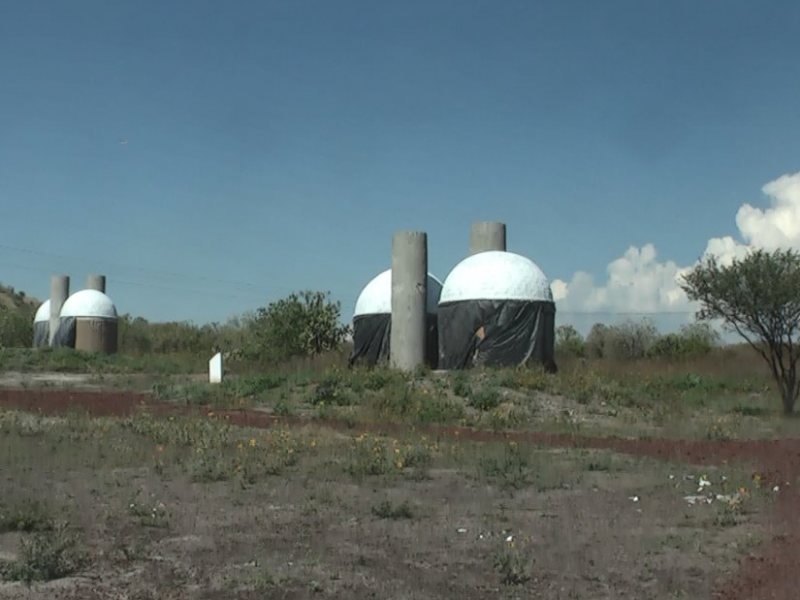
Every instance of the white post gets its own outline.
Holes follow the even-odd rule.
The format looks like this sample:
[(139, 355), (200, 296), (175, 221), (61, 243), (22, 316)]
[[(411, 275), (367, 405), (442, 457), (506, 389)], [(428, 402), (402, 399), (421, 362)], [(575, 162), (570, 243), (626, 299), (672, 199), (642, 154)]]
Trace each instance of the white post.
[(222, 382), (223, 376), (223, 362), (222, 353), (218, 353), (209, 360), (209, 382), (212, 384), (217, 384)]

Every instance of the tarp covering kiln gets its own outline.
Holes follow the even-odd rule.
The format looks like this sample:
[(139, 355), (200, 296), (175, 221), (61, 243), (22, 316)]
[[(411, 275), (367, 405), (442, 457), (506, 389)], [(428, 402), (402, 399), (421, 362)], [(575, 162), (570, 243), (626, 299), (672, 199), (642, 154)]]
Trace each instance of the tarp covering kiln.
[[(350, 366), (363, 364), (371, 366), (388, 361), (390, 356), (391, 313), (391, 268), (378, 275), (366, 285), (357, 299), (353, 321), (353, 351), (349, 360)], [(442, 288), (442, 282), (428, 272), (427, 289), (427, 361), (431, 368), (436, 368), (438, 360), (438, 330), (437, 319), (438, 303)]]
[(33, 331), (33, 348), (49, 347), (50, 312), (50, 300), (46, 300), (37, 310), (34, 318)]
[(555, 307), (548, 279), (539, 267), (529, 259), (513, 253), (497, 251), (489, 251), (470, 256), (455, 267), (445, 281), (440, 299), (438, 316), (439, 336), (439, 369), (462, 369), (480, 365), (493, 366), (509, 366), (539, 364), (552, 373), (557, 369), (554, 358), (555, 332)]

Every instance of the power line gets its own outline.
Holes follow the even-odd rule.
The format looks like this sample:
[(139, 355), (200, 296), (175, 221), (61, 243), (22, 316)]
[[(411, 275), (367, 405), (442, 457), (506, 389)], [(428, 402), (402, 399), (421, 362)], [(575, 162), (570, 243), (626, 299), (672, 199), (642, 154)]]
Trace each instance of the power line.
[[(258, 298), (266, 301), (268, 294), (263, 295), (256, 292), (249, 293), (228, 293), (205, 289), (196, 289), (184, 288), (166, 285), (153, 284), (114, 278), (115, 277), (106, 277), (109, 283), (128, 285), (136, 287), (142, 287), (153, 288), (186, 294), (223, 296), (242, 299), (251, 299)], [(0, 266), (29, 270), (39, 272), (48, 273), (52, 270), (34, 266), (16, 264), (12, 263), (0, 262)]]
[[(108, 277), (108, 281), (112, 283), (137, 287), (142, 287), (186, 294), (227, 297), (241, 299), (257, 299), (264, 301), (274, 294), (275, 289), (282, 291), (298, 291), (288, 286), (273, 286), (272, 293), (252, 282), (243, 282), (169, 271), (161, 271), (119, 263), (109, 262), (105, 264), (152, 274), (226, 284), (251, 288), (253, 292), (234, 293), (204, 289), (196, 289), (177, 287), (173, 285), (153, 284)], [(684, 316), (694, 315), (696, 311), (664, 311), (660, 312), (646, 311), (587, 311), (559, 310), (556, 314), (568, 316), (645, 317)], [(0, 244), (0, 249), (29, 254), (69, 260), (90, 262), (90, 259), (11, 246)], [(4, 266), (49, 273), (52, 269), (9, 263), (0, 263)], [(357, 296), (340, 301), (343, 308), (354, 306), (357, 300)]]
[[(135, 266), (122, 263), (103, 261), (105, 265), (128, 269), (161, 276), (176, 277), (180, 277), (202, 281), (221, 283), (227, 285), (241, 286), (253, 288), (257, 288), (260, 286), (252, 282), (229, 280), (211, 277), (171, 271), (162, 271)], [(8, 250), (14, 252), (82, 262), (92, 262), (97, 259), (90, 259), (83, 257), (79, 257), (11, 246), (0, 244), (0, 249)], [(285, 290), (291, 289), (286, 286), (273, 286)]]

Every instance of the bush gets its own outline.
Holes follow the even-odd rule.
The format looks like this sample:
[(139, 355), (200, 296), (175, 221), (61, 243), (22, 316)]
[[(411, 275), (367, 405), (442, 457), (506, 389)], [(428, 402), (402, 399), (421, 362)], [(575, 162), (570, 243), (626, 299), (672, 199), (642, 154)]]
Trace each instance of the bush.
[(403, 519), (413, 519), (413, 510), (409, 503), (405, 501), (398, 505), (393, 505), (390, 501), (385, 501), (372, 508), (372, 512), (377, 518), (394, 520)]
[(476, 390), (472, 390), (468, 398), (468, 404), (474, 408), (482, 411), (486, 411), (494, 409), (499, 405), (501, 400), (499, 391), (493, 387), (486, 387)]
[(340, 303), (330, 301), (328, 293), (305, 291), (292, 294), (288, 297), (258, 310), (253, 323), (254, 336), (246, 350), (246, 355), (258, 360), (281, 361), (300, 356), (315, 356), (327, 351), (338, 349), (350, 331), (349, 325), (343, 325), (339, 323), (341, 307)]
[(586, 343), (578, 331), (571, 325), (560, 325), (555, 332), (555, 350), (560, 353), (581, 358), (585, 357), (586, 353)]
[(33, 533), (30, 537), (22, 539), (20, 558), (14, 562), (0, 563), (0, 578), (10, 581), (21, 581), (28, 584), (39, 581), (48, 581), (61, 578), (71, 574), (78, 570), (84, 563), (84, 557), (78, 550), (78, 539), (68, 531), (66, 526), (60, 525), (52, 531)]
[(607, 344), (609, 337), (610, 328), (606, 325), (601, 323), (595, 323), (586, 338), (584, 345), (584, 350), (587, 357), (592, 358), (604, 358), (607, 354)]
[(672, 359), (686, 359), (710, 354), (720, 344), (720, 337), (718, 333), (705, 323), (693, 323), (682, 328), (680, 332), (663, 335), (657, 338), (648, 351), (648, 356), (655, 358)]
[(647, 318), (638, 323), (631, 321), (610, 328), (607, 344), (610, 350), (610, 357), (619, 360), (636, 360), (646, 357), (650, 349), (658, 337), (658, 332), (653, 322)]
[(26, 347), (30, 347), (33, 341), (33, 321), (34, 315), (32, 310), (28, 309), (9, 309), (0, 305), (0, 348)]

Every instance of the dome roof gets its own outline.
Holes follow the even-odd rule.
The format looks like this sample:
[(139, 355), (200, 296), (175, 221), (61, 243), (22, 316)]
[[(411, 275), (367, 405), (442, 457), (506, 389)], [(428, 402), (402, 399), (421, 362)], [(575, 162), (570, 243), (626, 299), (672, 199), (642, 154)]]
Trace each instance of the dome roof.
[(34, 321), (35, 323), (42, 322), (49, 322), (50, 316), (50, 300), (48, 299), (40, 305), (35, 314)]
[[(363, 289), (356, 302), (354, 317), (369, 314), (391, 314), (391, 269), (388, 269), (371, 280)], [(427, 314), (436, 314), (438, 310), (438, 303), (442, 288), (442, 282), (432, 274), (428, 272), (427, 285)]]
[(534, 262), (523, 256), (509, 252), (495, 251), (488, 251), (472, 255), (461, 262), (452, 270), (445, 281), (439, 303), (472, 300), (513, 300), (536, 301), (553, 301), (552, 293), (549, 282), (543, 271)]
[(113, 303), (109, 297), (103, 293), (96, 290), (87, 289), (77, 292), (69, 297), (63, 305), (60, 315), (60, 317), (94, 318), (117, 319), (117, 312)]

